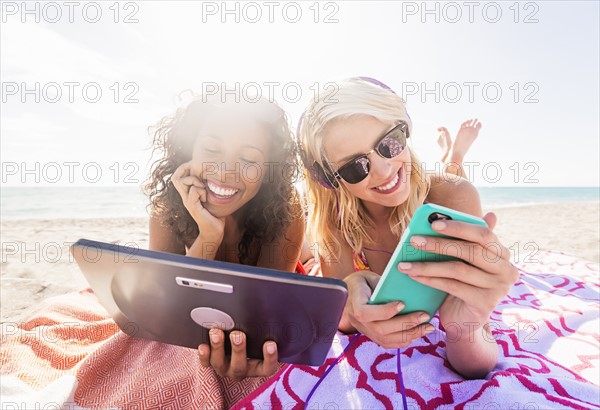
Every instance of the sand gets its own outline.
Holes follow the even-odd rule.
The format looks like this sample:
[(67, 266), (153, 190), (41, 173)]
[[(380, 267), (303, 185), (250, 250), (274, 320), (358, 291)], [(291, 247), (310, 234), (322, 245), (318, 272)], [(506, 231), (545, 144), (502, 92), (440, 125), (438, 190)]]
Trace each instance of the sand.
[[(0, 313), (2, 322), (17, 322), (24, 319), (30, 309), (43, 299), (87, 288), (87, 283), (68, 251), (68, 246), (80, 238), (84, 238), (143, 248), (148, 248), (148, 219), (122, 219), (7, 220), (1, 221), (1, 240), (2, 244), (1, 267)], [(549, 204), (495, 209), (500, 221), (495, 231), (504, 245), (511, 248), (514, 260), (534, 260), (537, 250), (559, 250), (598, 263), (600, 258), (600, 204)]]

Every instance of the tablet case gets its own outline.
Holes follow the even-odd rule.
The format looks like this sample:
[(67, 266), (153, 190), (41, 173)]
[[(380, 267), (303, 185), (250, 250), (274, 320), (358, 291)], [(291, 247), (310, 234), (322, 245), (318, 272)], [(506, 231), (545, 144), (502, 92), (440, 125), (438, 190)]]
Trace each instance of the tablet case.
[(248, 358), (262, 358), (262, 345), (267, 340), (277, 341), (279, 361), (314, 366), (323, 364), (338, 327), (347, 296), (347, 288), (343, 281), (335, 279), (311, 277), (293, 273), (153, 251), (82, 239), (71, 245), (71, 252), (98, 298), (122, 331), (133, 336), (196, 349), (202, 343), (209, 343), (208, 330), (215, 325), (223, 329), (226, 335), (226, 351), (230, 353), (229, 334), (231, 330), (237, 329), (246, 332)]

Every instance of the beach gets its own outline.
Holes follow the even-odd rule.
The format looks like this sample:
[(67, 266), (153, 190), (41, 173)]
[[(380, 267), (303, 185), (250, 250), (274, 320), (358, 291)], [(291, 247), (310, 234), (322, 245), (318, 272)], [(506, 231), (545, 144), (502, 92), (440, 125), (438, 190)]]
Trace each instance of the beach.
[[(100, 218), (96, 219), (57, 219), (39, 220), (33, 219), (1, 220), (2, 246), (0, 306), (2, 322), (18, 322), (24, 319), (33, 307), (46, 298), (84, 289), (89, 286), (69, 252), (69, 245), (79, 239), (83, 238), (142, 248), (148, 248), (148, 220), (144, 218)], [(528, 205), (484, 210), (496, 212), (498, 219), (498, 224), (495, 230), (501, 242), (512, 250), (513, 261), (535, 261), (537, 251), (548, 250), (558, 250), (597, 263), (600, 259), (600, 203), (557, 203), (556, 204)]]

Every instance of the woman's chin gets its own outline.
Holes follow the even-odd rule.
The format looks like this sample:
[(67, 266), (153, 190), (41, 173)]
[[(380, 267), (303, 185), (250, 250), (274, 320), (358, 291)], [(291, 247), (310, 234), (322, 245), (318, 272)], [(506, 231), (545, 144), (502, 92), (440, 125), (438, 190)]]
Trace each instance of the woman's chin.
[(205, 203), (203, 205), (210, 214), (216, 218), (221, 218), (229, 216), (233, 214), (239, 208), (231, 205), (222, 205), (218, 204)]
[(217, 204), (209, 202), (203, 204), (206, 210), (212, 215), (217, 218), (222, 218), (227, 217), (232, 215), (236, 212), (241, 209), (246, 202), (238, 200), (229, 203), (223, 204)]
[(408, 200), (410, 191), (405, 193), (405, 192), (400, 191), (393, 196), (394, 197), (387, 198), (387, 201), (385, 201), (381, 202), (382, 205), (390, 207), (394, 207), (399, 206), (406, 202)]
[(385, 196), (378, 195), (378, 199), (374, 202), (387, 207), (394, 207), (399, 206), (406, 202), (409, 198), (410, 194), (410, 181), (401, 183), (403, 184), (397, 189), (399, 190)]

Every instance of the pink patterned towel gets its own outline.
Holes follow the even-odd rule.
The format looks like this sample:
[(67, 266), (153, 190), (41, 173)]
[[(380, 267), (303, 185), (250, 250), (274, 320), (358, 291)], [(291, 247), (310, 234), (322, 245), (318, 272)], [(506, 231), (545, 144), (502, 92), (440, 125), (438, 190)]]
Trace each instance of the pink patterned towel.
[[(402, 372), (409, 409), (578, 409), (600, 408), (599, 378), (600, 374), (599, 265), (556, 252), (539, 252), (537, 260), (517, 264), (521, 271), (521, 278), (493, 313), (491, 327), (501, 350), (497, 367), (483, 380), (465, 380), (451, 369), (445, 355), (445, 336), (436, 317), (432, 320), (437, 330), (401, 351)], [(314, 392), (308, 404), (308, 409), (402, 409), (402, 397), (397, 376), (397, 349), (384, 350), (364, 336), (360, 336)], [(338, 334), (325, 365), (320, 367), (288, 366), (244, 400), (236, 404), (235, 409), (301, 409), (312, 388), (346, 346), (351, 337)]]
[[(286, 365), (270, 380), (250, 378), (238, 383), (217, 377), (211, 369), (200, 369), (196, 351), (130, 337), (119, 330), (90, 291), (48, 299), (25, 323), (2, 323), (0, 361), (1, 409), (76, 409), (80, 408), (165, 409), (214, 409), (227, 408), (236, 402), (235, 409), (300, 409), (315, 384), (348, 343), (349, 337), (337, 334), (325, 366), (317, 367)], [(501, 350), (497, 367), (484, 380), (464, 380), (450, 368), (445, 358), (445, 337), (442, 330), (437, 330), (400, 352), (409, 409), (529, 409), (600, 408), (599, 265), (554, 252), (538, 253), (538, 260), (518, 264), (522, 274), (520, 280), (492, 315), (492, 328)], [(402, 408), (402, 399), (397, 378), (396, 351), (382, 349), (364, 336), (359, 337), (314, 393), (308, 404), (309, 409), (363, 409)]]

